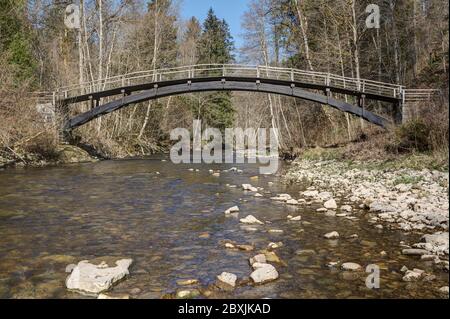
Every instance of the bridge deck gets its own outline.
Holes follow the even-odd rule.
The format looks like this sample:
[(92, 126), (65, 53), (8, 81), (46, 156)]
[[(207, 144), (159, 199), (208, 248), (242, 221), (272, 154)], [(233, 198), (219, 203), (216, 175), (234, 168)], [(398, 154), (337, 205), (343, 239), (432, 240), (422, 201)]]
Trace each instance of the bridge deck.
[(321, 72), (316, 72), (277, 67), (259, 66), (251, 66), (232, 64), (200, 64), (202, 65), (183, 66), (173, 68), (135, 72), (79, 84), (57, 88), (54, 92), (48, 92), (55, 100), (60, 100), (127, 87), (132, 87), (150, 83), (158, 83), (177, 80), (223, 77), (236, 78), (246, 78), (265, 79), (299, 83), (312, 86), (318, 88), (324, 88), (328, 87), (342, 90), (346, 92), (357, 92), (360, 94), (369, 94), (382, 97), (389, 99), (401, 99), (404, 88), (400, 85), (374, 81), (365, 79), (359, 79)]

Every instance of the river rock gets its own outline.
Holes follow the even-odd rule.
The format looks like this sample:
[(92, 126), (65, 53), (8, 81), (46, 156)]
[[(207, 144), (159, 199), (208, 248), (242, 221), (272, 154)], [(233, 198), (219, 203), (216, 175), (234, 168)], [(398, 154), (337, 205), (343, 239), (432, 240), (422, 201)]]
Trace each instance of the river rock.
[(254, 250), (254, 246), (250, 245), (236, 245), (237, 248), (244, 251), (252, 251)]
[(329, 239), (338, 239), (340, 235), (339, 234), (338, 232), (334, 231), (329, 233), (328, 233), (324, 235), (324, 238)]
[(269, 229), (268, 232), (274, 234), (280, 234), (284, 232), (283, 230), (277, 229)]
[(281, 259), (280, 259), (276, 253), (271, 251), (265, 251), (267, 250), (263, 251), (264, 255), (265, 255), (266, 259), (267, 262), (278, 263), (282, 263)]
[(449, 295), (449, 286), (443, 286), (445, 287), (441, 287), (439, 290), (439, 292), (441, 292), (443, 294)]
[(198, 297), (200, 294), (200, 292), (196, 289), (192, 289), (194, 290), (183, 290), (177, 291), (176, 296), (176, 298), (181, 299), (190, 299)]
[(216, 277), (221, 282), (226, 284), (232, 287), (234, 287), (236, 286), (237, 276), (234, 274), (226, 272), (224, 272)]
[(186, 286), (195, 285), (199, 283), (200, 282), (196, 279), (187, 279), (185, 280), (179, 280), (175, 283), (177, 283), (177, 285), (182, 286)]
[(271, 197), (271, 200), (278, 201), (282, 201), (286, 202), (292, 199), (292, 197), (288, 194), (279, 194), (275, 197)]
[(256, 263), (257, 269), (252, 272), (250, 276), (254, 283), (259, 284), (260, 284), (275, 280), (279, 277), (279, 275), (275, 267), (269, 264), (266, 264)]
[(252, 192), (256, 192), (259, 190), (255, 187), (254, 187), (250, 184), (242, 184), (242, 186), (243, 190)]
[(421, 240), (428, 245), (423, 247), (426, 249), (436, 254), (449, 254), (449, 232), (437, 232), (433, 234), (424, 235)]
[(268, 249), (277, 249), (283, 246), (283, 243), (281, 242), (276, 243), (272, 242), (268, 244)]
[(341, 268), (346, 271), (358, 271), (362, 269), (362, 266), (356, 263), (350, 262), (349, 262), (341, 265)]
[(315, 190), (308, 190), (310, 191), (306, 191), (302, 193), (304, 195), (302, 196), (309, 197), (313, 198), (318, 196), (319, 192)]
[(407, 270), (402, 280), (406, 282), (416, 281), (420, 279), (422, 277), (423, 273), (423, 272), (418, 271), (414, 270)]
[(291, 221), (301, 221), (302, 217), (300, 216), (295, 216), (297, 217), (292, 217), (288, 219)]
[(112, 299), (110, 300), (119, 299), (130, 299), (129, 295), (125, 294), (112, 294), (114, 295), (108, 294), (98, 294), (100, 295), (96, 298), (99, 299)]
[(352, 212), (353, 209), (352, 208), (350, 205), (344, 205), (340, 207), (341, 211)]
[(331, 210), (337, 209), (337, 204), (335, 200), (333, 199), (332, 199), (328, 200), (328, 201), (324, 203), (324, 207), (327, 209), (333, 209)]
[(419, 255), (419, 256), (428, 254), (428, 251), (424, 249), (416, 249), (413, 248), (409, 249), (403, 249), (402, 252), (403, 255)]
[(291, 205), (299, 205), (299, 202), (295, 199), (290, 199), (286, 201), (286, 204)]
[(295, 250), (295, 254), (301, 256), (311, 256), (316, 254), (317, 253), (313, 250), (311, 249), (301, 249), (296, 251)]
[(260, 224), (260, 225), (264, 224), (264, 223), (256, 218), (252, 215), (248, 215), (248, 216), (242, 219), (240, 219), (240, 222), (244, 224)]
[(89, 263), (89, 261), (80, 261), (66, 280), (66, 287), (71, 290), (74, 290), (91, 294), (98, 294), (108, 290), (118, 281), (129, 275), (129, 266), (133, 263), (132, 259), (122, 259), (115, 262), (116, 267), (112, 267), (103, 261), (98, 265)]
[(94, 162), (97, 160), (96, 159), (90, 156), (87, 152), (80, 148), (76, 146), (70, 145), (58, 145), (56, 148), (58, 159), (60, 163), (68, 164), (75, 163), (90, 162)]
[(66, 266), (65, 271), (67, 273), (71, 273), (73, 270), (77, 265), (73, 264), (70, 264)]
[(232, 207), (226, 210), (225, 213), (227, 215), (235, 213), (238, 213), (240, 211), (238, 206), (233, 206), (235, 207)]
[(250, 258), (249, 261), (250, 265), (253, 266), (253, 264), (258, 263), (265, 263), (267, 262), (266, 257), (264, 254), (259, 254), (255, 256)]

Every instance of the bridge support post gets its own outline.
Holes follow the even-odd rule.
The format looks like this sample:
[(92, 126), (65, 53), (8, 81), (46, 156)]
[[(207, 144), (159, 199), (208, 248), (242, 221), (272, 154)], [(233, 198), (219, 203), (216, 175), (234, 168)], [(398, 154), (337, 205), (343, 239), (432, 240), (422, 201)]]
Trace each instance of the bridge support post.
[(365, 104), (366, 95), (364, 94), (363, 94), (358, 97), (358, 105), (361, 109), (361, 114), (362, 116), (360, 117), (361, 123), (361, 129), (364, 129), (364, 120)]
[(400, 102), (393, 104), (394, 122), (396, 125), (400, 125), (404, 123), (405, 117), (405, 107), (404, 103)]
[(329, 105), (331, 94), (331, 90), (330, 88), (326, 88), (325, 93), (327, 97), (327, 105)]
[(58, 135), (59, 143), (63, 144), (67, 144), (70, 142), (71, 138), (71, 133), (67, 131), (63, 130), (65, 125), (69, 119), (69, 109), (68, 104), (57, 101), (55, 104), (55, 108), (56, 118), (58, 130)]

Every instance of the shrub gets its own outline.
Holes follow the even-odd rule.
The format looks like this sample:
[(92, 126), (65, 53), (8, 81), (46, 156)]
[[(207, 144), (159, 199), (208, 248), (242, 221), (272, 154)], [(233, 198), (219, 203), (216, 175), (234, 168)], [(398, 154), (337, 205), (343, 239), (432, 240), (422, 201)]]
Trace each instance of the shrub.
[(388, 144), (386, 148), (390, 151), (401, 153), (420, 152), (426, 152), (431, 150), (430, 135), (431, 131), (430, 126), (425, 124), (421, 119), (416, 119), (408, 122), (399, 127), (396, 132), (395, 136), (395, 140), (392, 144)]

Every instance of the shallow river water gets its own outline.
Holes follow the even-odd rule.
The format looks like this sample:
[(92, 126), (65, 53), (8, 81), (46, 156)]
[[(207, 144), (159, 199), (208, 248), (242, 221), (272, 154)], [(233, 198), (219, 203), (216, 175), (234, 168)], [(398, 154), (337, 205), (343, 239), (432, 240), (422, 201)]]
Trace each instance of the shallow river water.
[[(283, 203), (271, 201), (270, 197), (280, 193), (290, 193), (295, 199), (306, 186), (298, 185), (284, 185), (278, 176), (261, 176), (257, 179), (249, 179), (259, 173), (256, 165), (237, 165), (244, 173), (222, 172), (220, 177), (211, 176), (209, 169), (229, 169), (231, 165), (175, 165), (158, 157), (124, 160), (35, 169), (15, 169), (0, 171), (0, 298), (87, 298), (65, 289), (65, 267), (69, 264), (104, 256), (126, 257), (134, 260), (129, 278), (114, 287), (114, 292), (127, 293), (134, 288), (140, 288), (136, 298), (161, 298), (178, 290), (177, 281), (184, 279), (198, 279), (202, 289), (214, 283), (216, 276), (225, 271), (236, 274), (239, 278), (248, 277), (252, 271), (247, 260), (271, 242), (283, 242), (284, 246), (275, 251), (284, 263), (275, 265), (280, 275), (279, 280), (259, 286), (246, 285), (230, 292), (212, 290), (211, 298), (438, 298), (437, 288), (448, 285), (448, 275), (434, 268), (432, 263), (401, 255), (400, 241), (416, 243), (420, 234), (409, 235), (389, 230), (378, 230), (368, 223), (364, 212), (360, 212), (355, 220), (326, 216), (315, 211), (321, 205), (290, 207)], [(357, 275), (329, 268), (325, 265), (330, 261), (355, 262), (362, 265), (377, 264), (381, 269), (381, 289), (369, 290), (365, 284), (366, 273)], [(421, 268), (437, 276), (433, 282), (403, 283), (400, 270), (403, 265), (413, 268)], [(254, 231), (246, 230), (236, 217), (226, 217), (223, 211), (235, 205), (240, 207), (240, 219), (250, 214), (267, 223)], [(228, 250), (224, 246), (224, 240), (256, 245), (254, 252)], [(265, 188), (264, 198), (255, 198), (252, 193), (245, 193), (240, 186), (243, 182)], [(342, 235), (340, 240), (324, 240), (323, 234), (336, 230)], [(302, 222), (288, 222), (286, 216), (291, 215), (302, 215)], [(295, 252), (306, 249), (314, 250), (314, 254), (304, 256)], [(269, 233), (270, 228), (285, 231), (279, 234)], [(191, 172), (188, 168), (199, 168), (200, 172)], [(352, 234), (359, 234), (357, 239), (348, 239)], [(231, 189), (227, 184), (239, 186)]]

